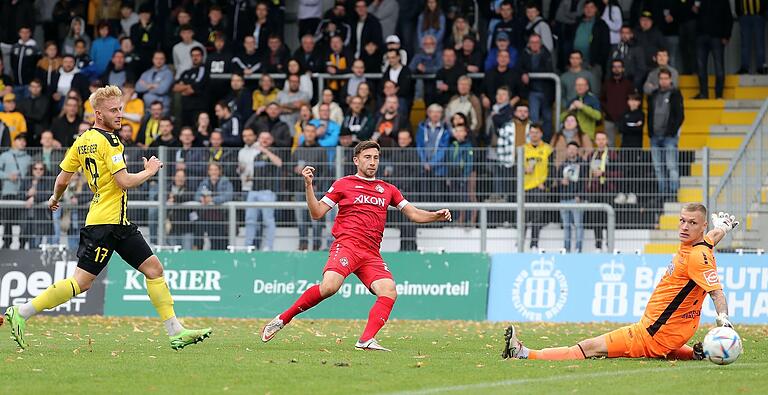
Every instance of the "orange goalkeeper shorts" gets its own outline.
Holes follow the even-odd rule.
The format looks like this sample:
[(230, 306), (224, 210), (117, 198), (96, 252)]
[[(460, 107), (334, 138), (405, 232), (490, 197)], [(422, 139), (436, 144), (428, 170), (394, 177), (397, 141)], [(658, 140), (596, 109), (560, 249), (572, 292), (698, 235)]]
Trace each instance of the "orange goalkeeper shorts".
[(664, 358), (671, 350), (659, 344), (649, 335), (644, 327), (639, 322), (631, 325), (623, 327), (608, 333), (606, 338), (609, 358)]

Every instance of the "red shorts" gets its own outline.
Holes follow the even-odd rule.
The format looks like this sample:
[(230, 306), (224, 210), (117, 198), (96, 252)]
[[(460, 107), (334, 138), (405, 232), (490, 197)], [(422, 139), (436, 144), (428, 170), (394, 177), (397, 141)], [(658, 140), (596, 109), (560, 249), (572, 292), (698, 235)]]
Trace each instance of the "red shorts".
[(355, 246), (354, 242), (347, 242), (342, 243), (338, 242), (334, 242), (329, 249), (329, 257), (323, 272), (332, 271), (340, 274), (346, 278), (350, 274), (354, 273), (365, 286), (370, 289), (373, 282), (382, 279), (394, 279), (386, 264), (383, 260), (379, 251), (375, 251), (369, 248), (362, 248)]

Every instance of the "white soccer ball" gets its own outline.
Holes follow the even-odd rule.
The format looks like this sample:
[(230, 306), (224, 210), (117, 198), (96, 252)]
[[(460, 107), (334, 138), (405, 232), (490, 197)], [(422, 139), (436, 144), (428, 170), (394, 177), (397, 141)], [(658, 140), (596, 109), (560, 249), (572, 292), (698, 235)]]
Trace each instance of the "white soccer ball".
[(728, 327), (717, 327), (710, 330), (705, 337), (702, 344), (705, 357), (715, 364), (722, 365), (727, 365), (736, 361), (741, 354), (743, 349), (741, 339), (737, 332), (733, 329)]

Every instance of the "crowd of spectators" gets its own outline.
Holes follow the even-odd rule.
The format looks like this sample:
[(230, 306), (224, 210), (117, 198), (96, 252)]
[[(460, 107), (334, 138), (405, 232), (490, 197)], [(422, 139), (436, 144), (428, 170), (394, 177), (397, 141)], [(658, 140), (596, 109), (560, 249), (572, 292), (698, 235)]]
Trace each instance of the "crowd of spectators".
[[(637, 152), (647, 130), (658, 195), (670, 200), (679, 186), (677, 143), (683, 119), (683, 99), (678, 87), (679, 74), (699, 73), (700, 98), (708, 98), (707, 66), (712, 55), (715, 75), (715, 98), (723, 97), (724, 47), (730, 38), (733, 14), (742, 30), (741, 73), (750, 72), (752, 42), (755, 46), (755, 71), (765, 73), (764, 8), (760, 0), (737, 0), (733, 11), (726, 0), (554, 0), (550, 1), (408, 0), (338, 0), (327, 10), (322, 0), (298, 0), (297, 40), (287, 37), (285, 0), (147, 0), (143, 1), (9, 0), (0, 5), (0, 150), (1, 199), (39, 202), (50, 187), (38, 173), (41, 163), (47, 175), (55, 174), (63, 150), (91, 125), (95, 113), (86, 98), (96, 88), (110, 83), (124, 89), (124, 115), (120, 138), (134, 160), (163, 146), (170, 148), (169, 203), (198, 202), (211, 210), (172, 212), (169, 223), (200, 221), (219, 225), (203, 227), (169, 226), (168, 233), (186, 246), (201, 248), (200, 234), (224, 235), (225, 212), (218, 206), (229, 200), (260, 202), (302, 198), (298, 174), (303, 163), (332, 170), (337, 146), (350, 147), (360, 140), (375, 139), (402, 165), (384, 168), (384, 177), (418, 177), (418, 182), (403, 181), (401, 188), (424, 200), (450, 198), (459, 201), (514, 201), (516, 165), (525, 166), (526, 200), (576, 202), (588, 200), (626, 205), (647, 204), (637, 196), (638, 186), (618, 179), (641, 176), (616, 164), (647, 158)], [(269, 251), (275, 240), (275, 210), (250, 208), (246, 213), (246, 243)], [(319, 225), (297, 211), (301, 250), (321, 247)], [(576, 227), (575, 249), (580, 249), (584, 222), (579, 211), (563, 211), (562, 224)], [(530, 77), (532, 73), (557, 73), (560, 78), (563, 102), (555, 103), (554, 81)], [(530, 247), (536, 247), (540, 226), (551, 219), (546, 214), (535, 214)], [(4, 224), (24, 223), (25, 215), (51, 215), (32, 210), (10, 215)], [(139, 200), (157, 198), (157, 181), (149, 184)], [(326, 79), (321, 91), (315, 73), (348, 76), (341, 79)], [(425, 119), (413, 119), (415, 104), (424, 101)], [(462, 222), (476, 222), (476, 213), (465, 212), (456, 217)], [(52, 217), (56, 229), (30, 232), (61, 232), (61, 215)], [(81, 184), (68, 198), (83, 200)], [(222, 248), (226, 240), (213, 238), (212, 248)], [(562, 108), (560, 119), (553, 119), (553, 106)], [(524, 157), (516, 161), (517, 147), (524, 147)], [(148, 219), (157, 221), (157, 212), (149, 210)], [(618, 154), (615, 147), (634, 149)], [(640, 104), (646, 99), (647, 115)], [(298, 41), (296, 49), (285, 43)]]

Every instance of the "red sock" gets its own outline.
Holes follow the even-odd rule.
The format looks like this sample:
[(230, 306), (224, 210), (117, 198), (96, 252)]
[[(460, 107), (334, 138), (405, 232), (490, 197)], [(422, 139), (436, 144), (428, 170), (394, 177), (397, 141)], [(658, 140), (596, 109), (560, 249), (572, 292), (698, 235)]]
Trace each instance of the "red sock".
[(314, 285), (306, 290), (289, 309), (279, 315), (284, 324), (288, 324), (294, 317), (300, 313), (308, 310), (318, 304), (324, 299), (321, 295), (319, 285)]
[(384, 325), (388, 319), (395, 302), (393, 299), (382, 296), (377, 298), (369, 313), (369, 318), (363, 333), (360, 339), (363, 342), (367, 341), (373, 338)]

